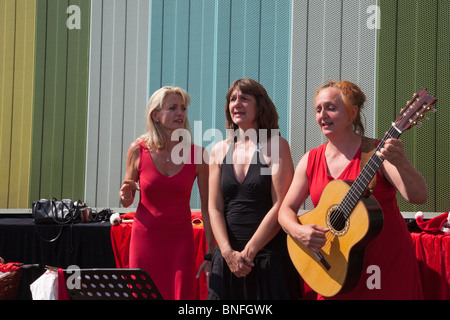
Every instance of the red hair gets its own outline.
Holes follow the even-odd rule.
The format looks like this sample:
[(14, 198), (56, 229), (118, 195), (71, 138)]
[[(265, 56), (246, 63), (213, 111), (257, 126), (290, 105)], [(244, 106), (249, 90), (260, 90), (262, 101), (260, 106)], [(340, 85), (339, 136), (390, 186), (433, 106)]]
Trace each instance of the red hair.
[(363, 136), (365, 131), (361, 119), (361, 110), (366, 100), (366, 96), (359, 87), (355, 84), (351, 82), (342, 80), (336, 81), (331, 81), (327, 83), (318, 89), (316, 93), (316, 98), (320, 91), (326, 88), (337, 88), (340, 92), (344, 102), (348, 110), (350, 110), (350, 107), (354, 105), (358, 108), (357, 114), (353, 121), (353, 125), (354, 131)]

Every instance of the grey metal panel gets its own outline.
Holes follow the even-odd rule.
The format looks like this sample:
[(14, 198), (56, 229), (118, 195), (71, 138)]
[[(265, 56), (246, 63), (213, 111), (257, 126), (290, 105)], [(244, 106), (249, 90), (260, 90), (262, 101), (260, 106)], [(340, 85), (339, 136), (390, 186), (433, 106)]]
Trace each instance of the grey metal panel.
[(125, 16), (125, 2), (122, 0), (117, 1), (105, 1), (103, 4), (103, 23), (101, 69), (100, 106), (99, 139), (98, 150), (99, 156), (98, 160), (97, 193), (97, 206), (102, 205), (111, 205), (114, 199), (114, 195), (118, 202), (118, 191), (114, 192), (114, 185), (117, 185), (121, 178), (120, 175), (121, 160), (122, 156), (121, 139), (122, 118), (117, 116), (123, 114), (123, 103), (125, 87), (125, 70), (124, 66), (126, 50), (125, 49)]
[[(367, 102), (365, 107), (366, 127), (366, 135), (374, 136), (375, 97), (376, 29), (368, 29), (366, 23), (369, 16), (366, 9), (371, 5), (376, 5), (378, 1), (372, 0), (357, 1), (349, 0), (325, 0), (321, 1), (313, 0), (294, 0), (292, 4), (292, 23), (291, 78), (290, 143), (293, 160), (296, 165), (305, 152), (324, 143), (326, 140), (320, 132), (315, 121), (314, 110), (314, 101), (315, 93), (320, 86), (330, 80), (344, 79), (357, 83), (367, 95)], [(309, 200), (305, 204), (305, 209), (313, 208)]]
[(305, 152), (306, 126), (305, 106), (307, 105), (307, 82), (308, 76), (307, 72), (308, 62), (308, 51), (307, 47), (308, 41), (308, 1), (299, 1), (294, 0), (292, 3), (292, 22), (291, 67), (290, 110), (290, 126), (289, 139), (293, 160), (295, 165), (300, 160), (301, 156)]
[(375, 137), (375, 103), (376, 83), (375, 79), (376, 67), (376, 55), (377, 29), (369, 29), (367, 26), (367, 20), (371, 15), (366, 11), (370, 6), (378, 4), (376, 0), (362, 0), (358, 1), (344, 1), (343, 5), (342, 48), (342, 77), (359, 85), (362, 90), (366, 95), (367, 100), (362, 111), (364, 116), (363, 121), (365, 128), (365, 135), (371, 137)]
[(90, 85), (87, 154), (86, 187), (86, 201), (88, 205), (95, 207), (119, 207), (118, 192), (124, 175), (126, 156), (129, 144), (145, 130), (144, 117), (147, 99), (148, 38), (149, 4), (147, 0), (105, 0), (92, 2)]
[(98, 133), (100, 97), (100, 78), (101, 56), (102, 19), (98, 18), (102, 16), (102, 1), (91, 1), (91, 14), (90, 55), (89, 78), (88, 111), (87, 130), (86, 153), (85, 197), (85, 201), (92, 207), (96, 203), (97, 180), (96, 182), (98, 163)]

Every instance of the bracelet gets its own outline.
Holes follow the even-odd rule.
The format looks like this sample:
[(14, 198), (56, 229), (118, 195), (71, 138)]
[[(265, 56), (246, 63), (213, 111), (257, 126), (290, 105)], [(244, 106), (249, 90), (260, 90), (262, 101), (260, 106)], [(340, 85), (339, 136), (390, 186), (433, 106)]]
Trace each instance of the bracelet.
[(212, 261), (212, 254), (210, 253), (208, 253), (204, 255), (204, 260), (207, 261)]

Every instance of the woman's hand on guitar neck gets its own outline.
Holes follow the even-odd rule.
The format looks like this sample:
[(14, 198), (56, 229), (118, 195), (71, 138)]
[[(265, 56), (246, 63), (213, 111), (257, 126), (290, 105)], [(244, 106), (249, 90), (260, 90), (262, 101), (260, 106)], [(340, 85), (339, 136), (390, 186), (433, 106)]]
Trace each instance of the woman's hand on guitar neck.
[(291, 235), (312, 251), (317, 252), (325, 245), (326, 241), (326, 233), (330, 230), (315, 224), (310, 224), (308, 225), (298, 225), (296, 229), (296, 233)]

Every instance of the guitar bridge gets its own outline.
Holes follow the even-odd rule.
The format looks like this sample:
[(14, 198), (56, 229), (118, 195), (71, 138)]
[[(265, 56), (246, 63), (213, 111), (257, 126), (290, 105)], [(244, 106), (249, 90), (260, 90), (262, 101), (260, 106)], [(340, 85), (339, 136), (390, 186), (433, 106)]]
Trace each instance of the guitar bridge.
[(318, 252), (314, 252), (314, 253), (316, 257), (319, 261), (324, 267), (328, 272), (331, 268), (331, 267), (324, 257), (319, 253)]

